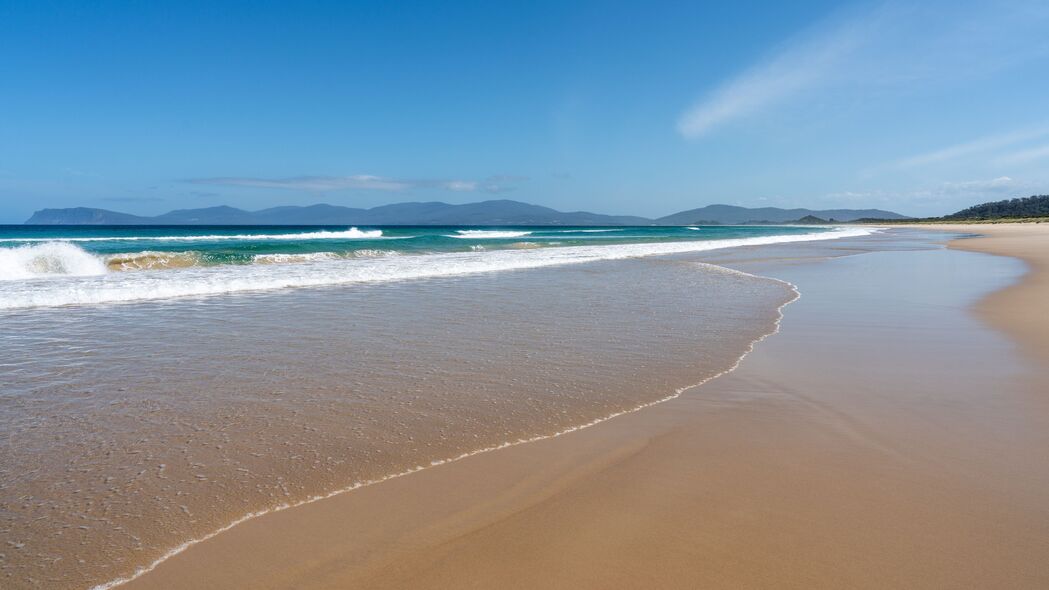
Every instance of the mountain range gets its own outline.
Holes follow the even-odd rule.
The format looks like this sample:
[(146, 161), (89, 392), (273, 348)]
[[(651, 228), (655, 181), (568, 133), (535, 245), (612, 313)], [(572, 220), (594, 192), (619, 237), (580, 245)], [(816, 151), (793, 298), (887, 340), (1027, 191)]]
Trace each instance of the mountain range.
[(35, 225), (491, 225), (514, 226), (553, 225), (571, 226), (676, 225), (711, 224), (786, 223), (802, 220), (852, 221), (859, 219), (903, 219), (907, 217), (893, 212), (874, 209), (855, 210), (847, 209), (824, 210), (765, 208), (753, 209), (728, 205), (712, 205), (653, 219), (635, 216), (606, 215), (587, 212), (562, 212), (551, 208), (510, 200), (491, 200), (457, 205), (438, 202), (412, 202), (393, 204), (366, 209), (323, 204), (307, 206), (280, 206), (253, 212), (227, 206), (175, 210), (158, 216), (140, 216), (101, 209), (84, 207), (38, 210), (24, 223)]

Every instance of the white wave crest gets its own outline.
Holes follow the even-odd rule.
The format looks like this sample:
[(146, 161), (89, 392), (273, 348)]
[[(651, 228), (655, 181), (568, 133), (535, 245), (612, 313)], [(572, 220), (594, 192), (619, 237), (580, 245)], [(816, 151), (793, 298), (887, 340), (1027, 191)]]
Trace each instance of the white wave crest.
[[(61, 242), (48, 242), (40, 244), (5, 248), (0, 248), (0, 281), (9, 281), (58, 276), (80, 277), (104, 275), (107, 269), (104, 261), (74, 245)], [(5, 306), (0, 301), (0, 307)]]
[(252, 257), (253, 262), (261, 264), (277, 264), (291, 263), (312, 262), (339, 259), (339, 255), (334, 252), (316, 252), (314, 253), (287, 253), (257, 254)]
[(513, 231), (491, 230), (458, 230), (455, 235), (449, 235), (445, 237), (464, 239), (487, 239), (514, 238), (521, 237), (534, 233), (530, 231)]
[(701, 228), (693, 226), (688, 226), (686, 229), (697, 231), (701, 231)]
[(259, 264), (273, 264), (302, 263), (328, 261), (352, 258), (368, 258), (398, 255), (398, 252), (390, 250), (366, 249), (360, 249), (344, 253), (324, 251), (326, 252), (300, 253), (283, 253), (257, 254), (252, 257), (252, 262)]
[(511, 249), (401, 256), (343, 259), (277, 267), (263, 264), (214, 266), (178, 269), (162, 272), (112, 273), (101, 276), (78, 276), (42, 284), (36, 281), (6, 281), (0, 284), (0, 309), (16, 309), (84, 304), (113, 303), (284, 289), (288, 288), (389, 282), (423, 278), (447, 277), (639, 257), (704, 251), (735, 247), (835, 239), (868, 235), (877, 231), (871, 228), (843, 228), (825, 232), (717, 240), (542, 248), (525, 250)]
[(163, 252), (146, 250), (140, 252), (124, 253), (107, 255), (102, 258), (109, 270), (122, 271), (155, 270), (190, 267), (200, 264), (200, 255), (196, 252)]
[(398, 256), (402, 254), (401, 252), (394, 250), (364, 249), (353, 250), (351, 254), (353, 258), (370, 258), (388, 256)]
[(383, 232), (379, 230), (361, 230), (355, 227), (342, 231), (321, 231), (297, 233), (275, 234), (219, 234), (176, 236), (103, 236), (81, 237), (29, 238), (3, 238), (0, 242), (99, 242), (122, 241), (150, 241), (173, 242), (208, 241), (237, 240), (245, 241), (284, 240), (328, 240), (351, 239), (377, 239), (383, 237)]
[(618, 228), (614, 229), (588, 229), (566, 230), (562, 233), (574, 233), (578, 232), (583, 233), (600, 233), (609, 232), (622, 231)]

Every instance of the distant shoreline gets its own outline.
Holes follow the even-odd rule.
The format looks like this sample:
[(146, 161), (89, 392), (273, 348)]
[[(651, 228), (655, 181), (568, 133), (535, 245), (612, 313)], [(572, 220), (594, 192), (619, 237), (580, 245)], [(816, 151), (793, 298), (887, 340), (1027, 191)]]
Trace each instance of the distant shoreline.
[(909, 227), (936, 226), (956, 226), (979, 225), (1010, 224), (1034, 224), (1049, 223), (1049, 217), (1035, 217), (1033, 218), (1007, 218), (985, 219), (944, 219), (940, 220), (934, 219), (892, 220), (867, 220), (848, 223), (844, 225), (863, 225), (874, 226), (883, 225)]
[(566, 212), (524, 202), (503, 199), (461, 204), (437, 202), (408, 202), (379, 206), (368, 209), (322, 204), (303, 206), (282, 206), (253, 211), (227, 206), (175, 210), (158, 216), (140, 216), (98, 208), (80, 207), (37, 210), (24, 225), (153, 225), (157, 224), (214, 225), (456, 225), (497, 226), (546, 225), (565, 226), (681, 226), (711, 224), (793, 223), (799, 221), (832, 219), (846, 221), (868, 218), (903, 218), (898, 213), (876, 209), (836, 209), (814, 210), (799, 208), (786, 209), (774, 207), (750, 208), (719, 204), (709, 205), (656, 218), (630, 215), (610, 215), (579, 211)]

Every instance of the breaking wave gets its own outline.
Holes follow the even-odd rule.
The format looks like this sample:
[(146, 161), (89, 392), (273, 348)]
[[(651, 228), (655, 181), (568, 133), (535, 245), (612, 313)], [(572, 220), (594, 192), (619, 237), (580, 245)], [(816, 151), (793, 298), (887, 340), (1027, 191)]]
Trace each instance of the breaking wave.
[(105, 264), (109, 270), (116, 271), (155, 270), (177, 268), (186, 268), (199, 265), (201, 262), (199, 253), (193, 252), (167, 252), (143, 251), (143, 252), (109, 255), (104, 258)]
[(342, 231), (320, 231), (296, 233), (261, 234), (226, 234), (171, 236), (106, 236), (47, 238), (2, 238), (0, 242), (51, 242), (55, 241), (72, 242), (148, 241), (175, 242), (238, 240), (242, 241), (249, 240), (257, 241), (280, 240), (334, 240), (357, 239), (376, 239), (384, 237), (382, 230), (361, 230), (355, 227)]
[[(106, 274), (107, 268), (104, 261), (74, 245), (62, 242), (46, 242), (41, 244), (20, 246), (9, 248), (0, 248), (0, 281), (10, 281), (52, 276), (86, 277)], [(1, 301), (0, 307), (4, 306)]]
[(343, 253), (331, 252), (297, 253), (284, 253), (260, 254), (252, 256), (252, 262), (260, 264), (283, 264), (328, 261), (352, 258), (369, 258), (399, 255), (397, 251), (372, 249), (361, 249)]
[(449, 235), (445, 237), (464, 239), (487, 239), (514, 238), (526, 236), (534, 233), (530, 231), (513, 231), (491, 230), (458, 230), (455, 235)]
[(877, 230), (863, 228), (849, 228), (813, 233), (716, 240), (524, 249), (508, 249), (400, 256), (357, 257), (350, 259), (317, 260), (310, 264), (271, 265), (261, 264), (199, 266), (162, 272), (107, 273), (102, 260), (70, 244), (52, 243), (35, 246), (0, 249), (0, 278), (10, 279), (65, 275), (63, 280), (31, 281), (4, 281), (0, 288), (0, 309), (9, 309), (126, 302), (346, 284), (380, 283), (413, 279), (456, 276), (647, 256), (704, 251), (734, 247), (834, 239), (867, 235)]

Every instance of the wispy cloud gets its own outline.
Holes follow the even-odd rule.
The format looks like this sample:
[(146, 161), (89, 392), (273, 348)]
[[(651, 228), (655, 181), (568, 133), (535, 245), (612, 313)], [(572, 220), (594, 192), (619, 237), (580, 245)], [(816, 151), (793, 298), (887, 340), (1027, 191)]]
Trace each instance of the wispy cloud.
[(1049, 54), (1049, 38), (1044, 35), (1049, 16), (1044, 0), (1015, 0), (1008, 2), (927, 3), (909, 4), (890, 0), (847, 16), (836, 15), (787, 41), (764, 59), (712, 89), (708, 94), (680, 115), (676, 129), (688, 139), (708, 135), (716, 127), (764, 112), (790, 99), (803, 96), (821, 105), (854, 92), (848, 99), (861, 98), (872, 89), (893, 89), (901, 93), (910, 93), (934, 83), (958, 83)]
[(102, 198), (101, 200), (109, 202), (130, 203), (162, 202), (167, 200), (161, 197), (149, 196), (128, 196), (124, 197), (110, 197)]
[(232, 177), (217, 177), (189, 179), (188, 182), (199, 184), (294, 190), (317, 192), (348, 190), (359, 190), (399, 192), (415, 189), (434, 189), (458, 192), (479, 192), (498, 193), (513, 190), (516, 184), (525, 181), (525, 177), (509, 176), (493, 176), (483, 180), (426, 180), (398, 179), (369, 175), (353, 175), (349, 176), (302, 176), (282, 178)]
[(789, 43), (778, 53), (721, 86), (683, 113), (678, 121), (677, 130), (687, 138), (698, 138), (719, 124), (751, 114), (814, 85), (835, 69), (845, 57), (868, 39), (877, 21), (862, 21), (858, 20), (840, 25), (831, 30)]
[(995, 178), (958, 181), (948, 181), (933, 185), (895, 191), (891, 190), (847, 191), (832, 193), (824, 196), (824, 200), (835, 202), (870, 203), (901, 202), (919, 204), (954, 203), (972, 203), (999, 199), (1009, 197), (1026, 196), (1046, 187), (1035, 183), (1022, 181), (1006, 176), (1000, 176)]
[(363, 190), (398, 191), (405, 190), (412, 186), (408, 183), (367, 175), (356, 175), (352, 176), (303, 176), (273, 179), (252, 177), (217, 177), (192, 179), (188, 181), (196, 184), (242, 186), (258, 188), (270, 188), (313, 191), (326, 191), (352, 189)]
[(907, 168), (952, 161), (970, 156), (986, 154), (1025, 142), (1035, 140), (1049, 135), (1049, 126), (1033, 126), (1029, 128), (1005, 133), (991, 135), (941, 148), (928, 152), (908, 157), (894, 163), (894, 167)]
[(978, 194), (995, 193), (995, 194), (1012, 192), (1023, 188), (1025, 184), (1017, 181), (1006, 175), (987, 180), (974, 180), (955, 182), (945, 182), (931, 192), (938, 195)]
[(1000, 156), (995, 159), (995, 163), (1002, 165), (1009, 165), (1024, 164), (1035, 161), (1049, 158), (1049, 144), (1020, 150), (1005, 154)]

